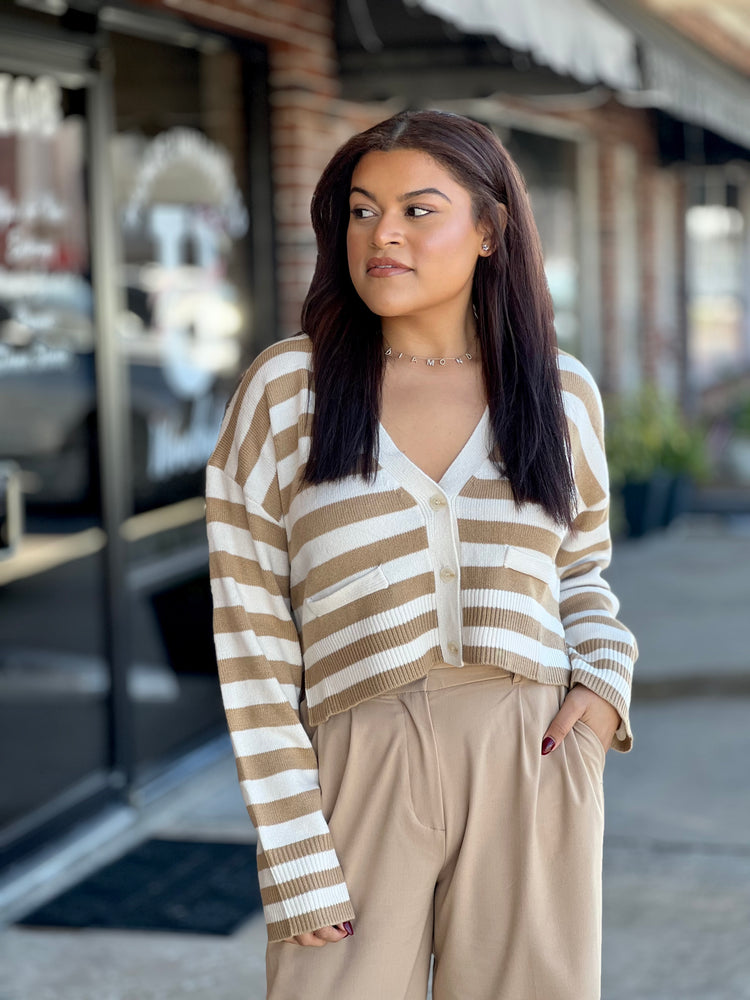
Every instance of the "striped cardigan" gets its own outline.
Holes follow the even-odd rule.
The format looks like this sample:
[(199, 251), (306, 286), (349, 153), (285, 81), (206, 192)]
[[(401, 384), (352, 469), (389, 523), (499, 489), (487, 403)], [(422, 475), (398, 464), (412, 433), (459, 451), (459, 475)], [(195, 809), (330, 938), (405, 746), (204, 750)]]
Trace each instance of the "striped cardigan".
[[(355, 475), (314, 487), (300, 481), (309, 448), (311, 343), (301, 334), (268, 347), (251, 365), (229, 407), (207, 471), (207, 512), (216, 646), (223, 697), (243, 794), (258, 835), (259, 876), (270, 941), (351, 919), (354, 914), (321, 804), (316, 758), (308, 728), (369, 698), (424, 676), (434, 664), (492, 664), (549, 684), (582, 683), (613, 703), (623, 719), (612, 745), (624, 751), (632, 744), (627, 712), (636, 642), (617, 618), (618, 603), (599, 573), (609, 564), (608, 489), (600, 397), (591, 376), (575, 358), (559, 353), (564, 403), (569, 424), (579, 511), (572, 533), (559, 526), (536, 504), (514, 505), (509, 484), (488, 459), (488, 410), (438, 485), (408, 460), (380, 427), (379, 469), (374, 483)], [(301, 695), (308, 719), (300, 721)]]

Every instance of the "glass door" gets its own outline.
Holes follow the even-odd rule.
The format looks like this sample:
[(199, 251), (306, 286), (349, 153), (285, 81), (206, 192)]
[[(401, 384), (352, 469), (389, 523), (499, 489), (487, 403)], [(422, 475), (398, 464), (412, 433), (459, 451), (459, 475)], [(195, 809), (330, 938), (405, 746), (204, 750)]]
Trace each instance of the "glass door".
[(0, 851), (67, 805), (72, 806), (108, 786), (110, 667), (105, 653), (102, 552), (107, 542), (102, 526), (98, 468), (98, 436), (94, 322), (90, 264), (87, 149), (87, 88), (69, 72), (62, 79), (47, 71), (19, 73), (4, 68), (0, 60)]
[(40, 16), (34, 21), (0, 21), (0, 867), (101, 803), (133, 794), (170, 762), (224, 728), (213, 649), (204, 508), (204, 467), (216, 440), (225, 405), (246, 363), (273, 338), (273, 266), (265, 52), (258, 46), (227, 41), (193, 30), (183, 46), (172, 44), (173, 24), (160, 41), (115, 33), (97, 39), (109, 52), (92, 61), (92, 38), (62, 39)]
[(118, 346), (127, 379), (132, 473), (129, 516), (121, 527), (126, 544), (127, 595), (132, 623), (129, 676), (136, 778), (147, 777), (160, 762), (223, 726), (211, 629), (211, 608), (204, 520), (204, 467), (216, 441), (226, 402), (250, 353), (250, 285), (247, 133), (241, 56), (221, 40), (209, 37), (192, 49), (113, 33), (110, 38), (114, 69), (114, 127), (110, 150), (115, 192), (115, 217), (120, 243)]

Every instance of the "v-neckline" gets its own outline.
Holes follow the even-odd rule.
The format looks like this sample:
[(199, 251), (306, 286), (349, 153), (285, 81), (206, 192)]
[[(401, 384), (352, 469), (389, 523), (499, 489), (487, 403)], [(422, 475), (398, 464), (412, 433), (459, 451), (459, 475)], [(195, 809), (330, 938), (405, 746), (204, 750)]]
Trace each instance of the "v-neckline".
[(448, 495), (456, 495), (488, 456), (488, 443), (489, 407), (485, 406), (479, 420), (468, 438), (440, 479), (436, 481), (406, 455), (395, 443), (382, 423), (379, 424), (380, 446), (380, 464), (390, 472), (413, 492), (434, 492), (436, 488)]

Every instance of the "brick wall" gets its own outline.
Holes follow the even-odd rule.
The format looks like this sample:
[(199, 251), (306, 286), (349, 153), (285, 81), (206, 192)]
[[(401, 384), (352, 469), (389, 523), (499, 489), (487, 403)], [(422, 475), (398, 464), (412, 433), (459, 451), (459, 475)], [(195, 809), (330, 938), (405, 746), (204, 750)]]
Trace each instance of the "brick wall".
[(279, 301), (279, 337), (298, 331), (300, 311), (315, 263), (315, 244), (309, 220), (310, 199), (317, 179), (332, 153), (352, 134), (389, 115), (389, 109), (341, 101), (336, 73), (332, 0), (140, 0), (145, 5), (170, 10), (199, 24), (257, 40), (268, 48), (270, 80), (271, 145), (276, 233), (276, 270)]
[[(675, 197), (673, 220), (676, 230), (673, 236), (675, 243), (681, 242), (684, 223), (684, 209), (675, 186), (658, 185), (657, 180), (664, 171), (658, 159), (656, 125), (648, 110), (630, 109), (612, 102), (594, 114), (593, 131), (600, 143), (600, 210), (602, 249), (601, 285), (603, 310), (604, 381), (607, 388), (616, 391), (620, 386), (617, 349), (620, 333), (617, 312), (610, 306), (616, 299), (617, 285), (622, 273), (615, 251), (614, 227), (615, 203), (622, 195), (613, 180), (613, 150), (619, 142), (634, 148), (637, 158), (637, 180), (631, 210), (635, 212), (637, 229), (638, 309), (638, 345), (640, 376), (647, 381), (659, 382), (659, 364), (665, 356), (677, 357), (680, 368), (685, 363), (681, 342), (685, 332), (679, 327), (665, 328), (659, 321), (658, 294), (677, 297), (680, 290), (675, 284), (675, 263), (662, 261), (659, 256), (659, 242), (656, 227), (656, 198), (666, 196)], [(671, 282), (672, 288), (659, 287)]]
[[(604, 391), (615, 392), (622, 388), (620, 365), (622, 332), (617, 307), (619, 282), (623, 277), (622, 262), (618, 259), (617, 208), (625, 193), (618, 189), (616, 163), (616, 147), (623, 144), (632, 148), (637, 156), (637, 181), (634, 194), (634, 203), (628, 208), (635, 213), (637, 232), (638, 310), (638, 347), (640, 374), (646, 380), (656, 380), (660, 354), (665, 350), (665, 331), (660, 329), (657, 316), (657, 284), (665, 278), (658, 258), (655, 225), (655, 201), (658, 189), (656, 180), (662, 168), (658, 160), (656, 127), (649, 110), (629, 108), (611, 100), (602, 106), (585, 111), (565, 113), (561, 116), (583, 125), (599, 142), (599, 176), (600, 262), (602, 364), (601, 383)], [(682, 213), (676, 212), (677, 226), (682, 229)], [(676, 344), (666, 347), (682, 353)], [(678, 331), (669, 331), (669, 335), (679, 337)]]

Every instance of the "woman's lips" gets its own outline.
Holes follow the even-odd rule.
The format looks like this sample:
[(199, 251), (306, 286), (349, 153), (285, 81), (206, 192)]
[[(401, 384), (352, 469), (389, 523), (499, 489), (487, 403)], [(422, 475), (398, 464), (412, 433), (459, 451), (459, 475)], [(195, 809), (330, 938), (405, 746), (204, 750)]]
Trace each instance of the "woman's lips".
[(368, 276), (375, 277), (389, 277), (408, 273), (411, 269), (399, 261), (389, 258), (372, 258), (367, 262), (366, 269)]

